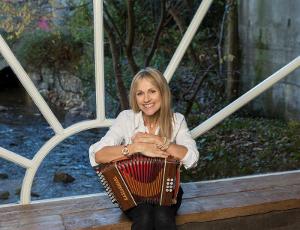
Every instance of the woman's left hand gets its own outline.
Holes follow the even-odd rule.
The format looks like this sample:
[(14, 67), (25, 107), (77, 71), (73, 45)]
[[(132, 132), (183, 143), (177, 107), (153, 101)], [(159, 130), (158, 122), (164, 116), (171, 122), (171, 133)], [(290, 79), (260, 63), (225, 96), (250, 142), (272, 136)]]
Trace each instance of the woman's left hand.
[(131, 138), (133, 143), (150, 143), (155, 144), (157, 145), (162, 144), (163, 141), (161, 137), (160, 136), (147, 133), (137, 132), (139, 133), (137, 133)]

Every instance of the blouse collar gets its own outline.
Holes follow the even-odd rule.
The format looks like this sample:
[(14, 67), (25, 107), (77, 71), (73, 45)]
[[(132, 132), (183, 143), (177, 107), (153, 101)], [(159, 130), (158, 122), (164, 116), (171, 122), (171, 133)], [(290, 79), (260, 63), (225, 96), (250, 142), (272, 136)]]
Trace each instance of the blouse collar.
[[(142, 115), (142, 111), (137, 112), (139, 113), (134, 113), (134, 126), (135, 130), (143, 132), (147, 132), (149, 133), (148, 129), (144, 124), (143, 116)], [(158, 127), (155, 132), (156, 135), (158, 135), (159, 131), (159, 127)]]

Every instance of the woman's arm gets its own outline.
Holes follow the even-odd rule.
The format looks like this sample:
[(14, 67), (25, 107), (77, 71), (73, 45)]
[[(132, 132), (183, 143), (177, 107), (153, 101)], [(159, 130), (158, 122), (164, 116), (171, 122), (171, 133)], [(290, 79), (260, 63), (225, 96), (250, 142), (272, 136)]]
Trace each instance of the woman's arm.
[[(164, 142), (164, 138), (157, 135), (156, 135), (145, 133), (138, 132), (132, 139), (133, 143), (149, 143), (154, 144), (156, 149), (158, 149), (157, 147), (158, 145), (162, 145)], [(171, 143), (168, 148), (164, 151), (164, 155), (167, 156), (171, 156), (179, 160), (182, 160), (185, 156), (188, 151), (188, 150), (185, 146), (173, 143)]]
[[(157, 148), (155, 144), (151, 143), (134, 143), (127, 145), (127, 146), (129, 153), (128, 155), (131, 155), (135, 153), (139, 152), (144, 155), (150, 157), (161, 157), (163, 158), (167, 157), (166, 153)], [(96, 164), (97, 163), (107, 163), (117, 159), (123, 157), (122, 151), (124, 147), (124, 145), (121, 145), (117, 146), (106, 146), (96, 152), (95, 157)]]
[(118, 145), (120, 146), (106, 146), (104, 147), (100, 150), (95, 153), (95, 162), (99, 164), (102, 163), (107, 163), (122, 157), (123, 156), (122, 151), (122, 149), (125, 147), (122, 145)]
[(171, 156), (179, 160), (182, 160), (186, 155), (188, 151), (188, 150), (185, 146), (173, 143), (171, 143), (166, 151), (167, 155)]
[[(186, 169), (191, 168), (196, 166), (199, 158), (199, 154), (195, 140), (193, 139), (189, 130), (185, 119), (183, 115), (178, 115), (178, 120), (180, 121), (178, 129), (176, 129), (175, 134), (175, 143), (171, 143), (165, 151), (165, 155), (171, 155), (178, 159), (182, 161), (183, 164)], [(134, 137), (134, 141), (139, 142), (155, 143), (155, 145), (161, 146), (164, 142), (162, 137), (155, 135), (144, 133), (136, 133), (138, 134)]]

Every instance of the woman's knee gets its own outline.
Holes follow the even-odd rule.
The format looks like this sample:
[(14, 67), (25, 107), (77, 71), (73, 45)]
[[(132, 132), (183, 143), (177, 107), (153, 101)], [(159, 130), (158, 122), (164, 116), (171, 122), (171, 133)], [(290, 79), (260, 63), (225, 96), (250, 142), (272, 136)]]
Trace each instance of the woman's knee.
[(171, 209), (173, 208), (159, 208), (155, 210), (155, 229), (176, 229), (175, 214), (174, 210)]
[(153, 211), (153, 207), (146, 205), (143, 205), (139, 206), (130, 211), (130, 213), (127, 213), (127, 215), (132, 221), (132, 229), (139, 229), (152, 230), (154, 227), (153, 219), (154, 219)]

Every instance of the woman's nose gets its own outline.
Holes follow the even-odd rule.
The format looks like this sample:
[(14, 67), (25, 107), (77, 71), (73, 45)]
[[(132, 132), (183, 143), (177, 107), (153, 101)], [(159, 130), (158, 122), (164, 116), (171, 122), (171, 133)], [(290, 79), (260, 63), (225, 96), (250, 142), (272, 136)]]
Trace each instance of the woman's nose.
[(145, 94), (144, 101), (145, 102), (147, 102), (151, 100), (150, 96), (147, 94)]

